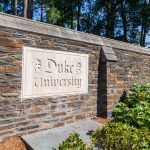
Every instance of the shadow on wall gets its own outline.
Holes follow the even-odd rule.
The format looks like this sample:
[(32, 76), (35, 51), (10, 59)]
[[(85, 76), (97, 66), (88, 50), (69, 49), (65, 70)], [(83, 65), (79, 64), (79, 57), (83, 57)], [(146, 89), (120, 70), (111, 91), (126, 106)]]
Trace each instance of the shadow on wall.
[(125, 101), (127, 97), (127, 92), (128, 91), (124, 90), (122, 95), (119, 100), (119, 102), (125, 102)]
[(100, 117), (107, 118), (107, 62), (105, 62), (101, 61), (101, 57), (103, 57), (103, 56), (101, 53), (100, 56), (98, 68), (99, 71), (98, 76), (98, 81), (97, 92), (98, 90), (97, 95), (97, 117)]

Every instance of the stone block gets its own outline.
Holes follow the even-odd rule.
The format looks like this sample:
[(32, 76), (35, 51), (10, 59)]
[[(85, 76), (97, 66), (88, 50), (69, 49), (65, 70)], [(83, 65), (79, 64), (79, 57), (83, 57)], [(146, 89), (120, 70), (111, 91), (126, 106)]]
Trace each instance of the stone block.
[(18, 131), (24, 131), (33, 129), (38, 128), (39, 128), (39, 125), (30, 125), (32, 126), (28, 126), (15, 129)]
[(48, 99), (46, 98), (42, 99), (37, 99), (33, 100), (33, 105), (37, 106), (42, 105), (47, 105), (48, 103)]
[(66, 123), (62, 121), (58, 122), (57, 122), (53, 124), (54, 129), (56, 127), (62, 126)]
[(44, 112), (45, 113), (32, 114), (31, 113), (28, 117), (29, 119), (42, 118), (48, 115), (48, 114)]
[(66, 115), (66, 112), (55, 112), (57, 113), (52, 113), (52, 117), (57, 117)]
[(109, 61), (117, 61), (117, 57), (113, 54), (105, 54), (106, 60)]
[(75, 119), (78, 120), (85, 119), (86, 117), (86, 115), (82, 113), (83, 114), (79, 114), (75, 116)]
[(110, 47), (102, 46), (103, 53), (106, 54), (111, 54), (115, 55), (114, 51), (113, 51), (112, 47)]
[(10, 47), (15, 48), (21, 48), (23, 44), (21, 41), (22, 40), (14, 39), (10, 38), (0, 37), (0, 46)]
[(0, 66), (0, 73), (17, 73), (21, 71), (21, 68), (18, 66), (10, 66), (6, 65), (8, 66)]

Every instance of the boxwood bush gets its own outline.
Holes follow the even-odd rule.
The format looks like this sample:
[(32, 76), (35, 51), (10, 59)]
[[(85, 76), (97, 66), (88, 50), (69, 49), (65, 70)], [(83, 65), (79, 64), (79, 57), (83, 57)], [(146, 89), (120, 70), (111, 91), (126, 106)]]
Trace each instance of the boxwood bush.
[[(128, 94), (125, 94), (121, 100), (116, 106), (113, 114), (114, 120), (106, 125), (100, 129), (96, 130), (91, 136), (91, 137), (93, 144), (99, 148), (97, 149), (110, 150), (150, 150), (150, 84), (148, 83), (142, 83), (138, 84), (133, 84)], [(79, 134), (75, 133), (73, 133), (65, 140), (59, 145), (59, 150), (93, 150), (93, 146), (87, 148), (85, 143), (79, 138)]]
[[(93, 147), (92, 146), (88, 147), (86, 147), (86, 145), (82, 140), (81, 138), (80, 140), (80, 135), (77, 133), (71, 133), (68, 138), (66, 138), (63, 142), (59, 144), (58, 150), (93, 150)], [(54, 147), (53, 150), (56, 150)]]
[(150, 84), (148, 83), (142, 84), (142, 83), (140, 84), (133, 84), (129, 93), (123, 98), (121, 102), (120, 101), (116, 107), (115, 107), (113, 116), (115, 122), (121, 122), (126, 123), (132, 126), (139, 128), (146, 128), (150, 129)]
[(149, 150), (150, 148), (150, 134), (148, 130), (149, 129), (138, 129), (127, 124), (112, 122), (113, 123), (109, 123), (101, 129), (99, 129), (93, 133), (91, 137), (93, 142), (93, 143), (97, 143), (98, 147), (103, 149), (106, 150)]
[(129, 93), (124, 95), (121, 100), (116, 106), (113, 114), (114, 120), (110, 123), (109, 123), (101, 129), (98, 129), (92, 136), (93, 143), (98, 143), (99, 146), (106, 150), (149, 150), (150, 148), (150, 84), (148, 83), (138, 83), (134, 84), (133, 85), (130, 90)]

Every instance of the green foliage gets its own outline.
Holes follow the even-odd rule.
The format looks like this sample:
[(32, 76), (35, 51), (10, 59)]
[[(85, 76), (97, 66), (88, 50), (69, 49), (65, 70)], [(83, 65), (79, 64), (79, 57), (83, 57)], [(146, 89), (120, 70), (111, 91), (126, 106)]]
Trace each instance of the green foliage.
[[(107, 125), (97, 130), (91, 135), (92, 143), (96, 145), (99, 149), (110, 150), (149, 150), (150, 148), (150, 94), (150, 84), (148, 83), (143, 83), (141, 84), (133, 84), (129, 93), (125, 95), (124, 96), (121, 101), (116, 107), (114, 113), (114, 118), (113, 122), (108, 123)], [(84, 142), (79, 138), (79, 134), (75, 133), (73, 133), (64, 141), (59, 146), (59, 150), (93, 150), (93, 147), (86, 148), (86, 146)]]
[(114, 115), (114, 121), (119, 122), (121, 122), (126, 123), (132, 126), (134, 126), (138, 128), (142, 128), (146, 127), (146, 128), (150, 129), (150, 84), (148, 83), (144, 83), (146, 84), (134, 84), (131, 89), (129, 93), (129, 94), (126, 95), (122, 101), (123, 102), (117, 103), (119, 104), (115, 107), (113, 117)]
[(56, 9), (54, 6), (52, 7), (51, 8), (48, 13), (49, 13), (49, 22), (53, 24), (55, 24), (57, 21), (58, 23), (58, 21), (60, 18), (60, 12), (61, 11), (57, 10), (57, 7)]
[[(71, 133), (68, 138), (64, 140), (60, 145), (59, 143), (59, 147), (58, 150), (93, 150), (93, 147), (92, 146), (87, 148), (86, 145), (79, 136), (81, 136), (77, 133)], [(56, 150), (54, 147), (53, 150)]]
[(129, 93), (125, 95), (117, 105), (115, 108), (114, 113), (114, 118), (113, 122), (110, 123), (105, 126), (101, 129), (99, 129), (91, 136), (93, 143), (98, 143), (99, 146), (105, 150), (149, 150), (150, 148), (150, 96), (150, 84), (148, 83), (142, 83), (138, 84), (134, 84), (131, 88)]
[[(150, 27), (150, 1), (146, 0), (79, 0), (28, 0), (28, 6), (27, 17), (31, 19), (38, 20), (72, 29), (77, 30), (77, 29), (82, 31), (115, 39), (136, 44), (143, 46), (145, 46), (150, 42), (145, 40), (149, 33)], [(0, 0), (0, 11), (11, 14), (15, 14), (15, 8), (14, 4), (15, 4), (13, 0)], [(17, 4), (17, 16), (23, 16), (24, 10), (24, 0), (16, 0)]]
[(109, 123), (101, 129), (99, 129), (93, 133), (91, 137), (93, 142), (94, 143), (98, 143), (98, 145), (105, 150), (149, 150), (150, 148), (150, 132), (146, 129), (138, 129), (134, 127), (132, 127), (126, 124), (121, 123), (117, 123), (113, 122), (114, 123)]

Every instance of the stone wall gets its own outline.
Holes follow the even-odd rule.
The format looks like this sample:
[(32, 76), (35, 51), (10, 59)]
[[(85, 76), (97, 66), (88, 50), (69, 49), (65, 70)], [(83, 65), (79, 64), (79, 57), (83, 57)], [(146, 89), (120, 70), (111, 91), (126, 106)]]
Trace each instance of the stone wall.
[[(100, 46), (91, 45), (80, 42), (52, 37), (44, 35), (41, 35), (29, 32), (25, 32), (18, 30), (9, 28), (1, 27), (0, 32), (0, 49), (1, 53), (0, 58), (0, 135), (4, 137), (6, 135), (21, 134), (25, 134), (30, 133), (44, 129), (49, 128), (60, 126), (69, 123), (76, 121), (76, 120), (88, 118), (96, 115), (97, 88), (97, 83), (99, 56), (99, 52)], [(24, 99), (21, 101), (20, 97), (21, 95), (21, 76), (22, 50), (22, 46), (29, 46), (41, 48), (51, 49), (71, 52), (84, 53), (89, 53), (89, 92), (88, 94), (61, 96), (48, 97), (44, 98)]]
[[(150, 53), (149, 49), (144, 48), (96, 36), (70, 30), (25, 19), (4, 14), (0, 14), (0, 59), (0, 137), (3, 138), (9, 136), (27, 134), (50, 128), (59, 126), (76, 121), (76, 120), (88, 118), (96, 116), (111, 117), (112, 112), (115, 105), (119, 100), (124, 91), (129, 89), (130, 85), (135, 81), (142, 82), (150, 82)], [(89, 54), (89, 77), (88, 94), (73, 95), (65, 96), (51, 96), (43, 98), (21, 99), (22, 60), (22, 46), (27, 46), (46, 49), (50, 49), (85, 54)]]
[(138, 83), (141, 82), (150, 82), (150, 55), (137, 53), (135, 52), (128, 52), (117, 49), (114, 49), (116, 55), (118, 60), (117, 62), (107, 62), (106, 66), (107, 70), (107, 116), (111, 116), (113, 109), (115, 105), (120, 99), (121, 96), (126, 93), (132, 84), (136, 82)]

